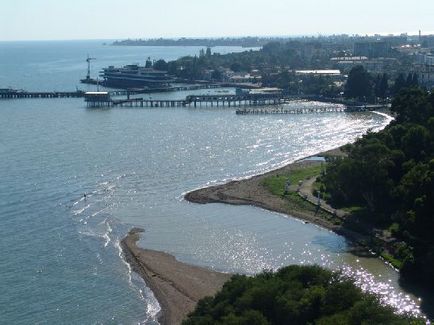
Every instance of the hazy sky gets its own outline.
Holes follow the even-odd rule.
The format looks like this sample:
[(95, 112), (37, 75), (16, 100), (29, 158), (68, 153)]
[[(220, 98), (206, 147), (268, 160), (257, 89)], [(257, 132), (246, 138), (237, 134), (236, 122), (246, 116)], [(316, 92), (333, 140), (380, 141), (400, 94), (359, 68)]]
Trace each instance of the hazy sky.
[(0, 0), (0, 40), (108, 39), (171, 37), (245, 36), (250, 35), (309, 35), (341, 33), (358, 34), (416, 32), (420, 29), (424, 32), (434, 32), (434, 0), (416, 0), (410, 1), (396, 0), (264, 0)]

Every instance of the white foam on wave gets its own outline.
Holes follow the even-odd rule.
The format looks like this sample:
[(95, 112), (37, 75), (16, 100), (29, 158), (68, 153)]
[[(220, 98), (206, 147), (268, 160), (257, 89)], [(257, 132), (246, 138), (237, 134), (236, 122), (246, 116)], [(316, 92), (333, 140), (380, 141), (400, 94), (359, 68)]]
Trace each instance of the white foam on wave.
[(102, 209), (95, 212), (90, 216), (93, 217), (94, 217), (108, 209), (108, 207), (106, 207)]
[(76, 205), (85, 199), (86, 198), (82, 197), (80, 199), (74, 202), (72, 206), (75, 206)]
[(90, 207), (90, 204), (87, 204), (86, 206), (80, 209), (76, 210), (73, 211), (73, 215), (76, 216), (81, 214)]
[(376, 111), (372, 111), (372, 113), (385, 117), (385, 123), (381, 126), (376, 129), (375, 130), (375, 131), (379, 131), (385, 127), (392, 122), (392, 121), (396, 119), (392, 116), (388, 114), (382, 112)]
[(130, 265), (126, 260), (124, 256), (124, 253), (122, 247), (121, 247), (119, 239), (117, 239), (114, 245), (116, 247), (118, 251), (118, 255), (121, 260), (126, 266), (128, 271), (127, 273), (128, 277), (128, 281), (131, 286), (133, 286), (132, 279), (132, 269)]
[(103, 237), (106, 241), (105, 242), (104, 247), (107, 247), (109, 244), (111, 240), (110, 236), (108, 236), (112, 233), (112, 229), (109, 222), (108, 221), (107, 217), (104, 221), (105, 225), (106, 225), (107, 229), (103, 236)]
[(158, 302), (153, 293), (150, 289), (146, 284), (144, 280), (135, 273), (133, 271), (129, 263), (126, 261), (122, 247), (118, 238), (114, 244), (114, 246), (117, 248), (119, 257), (123, 263), (127, 268), (127, 274), (129, 286), (138, 293), (140, 298), (146, 305), (146, 310), (147, 318), (142, 322), (145, 324), (149, 322), (157, 322), (157, 317), (161, 310), (161, 307)]
[(89, 229), (85, 229), (87, 230), (79, 230), (78, 233), (85, 236), (89, 237), (98, 238), (104, 238), (103, 235), (97, 233)]

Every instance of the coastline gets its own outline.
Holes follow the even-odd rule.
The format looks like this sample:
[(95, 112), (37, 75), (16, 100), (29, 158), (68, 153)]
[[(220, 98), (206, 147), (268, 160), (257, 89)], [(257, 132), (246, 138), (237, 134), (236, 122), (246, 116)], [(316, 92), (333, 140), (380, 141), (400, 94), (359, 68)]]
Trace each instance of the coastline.
[[(181, 324), (183, 319), (195, 308), (198, 301), (207, 296), (214, 296), (232, 276), (231, 274), (217, 272), (201, 267), (187, 264), (179, 261), (173, 256), (164, 252), (146, 249), (137, 246), (137, 242), (144, 230), (140, 228), (132, 228), (127, 235), (120, 243), (126, 261), (131, 267), (132, 271), (136, 272), (145, 282), (155, 296), (161, 308), (157, 318), (161, 325)], [(287, 204), (284, 199), (270, 193), (260, 184), (264, 178), (282, 173), (320, 163), (318, 161), (306, 160), (306, 157), (277, 169), (245, 179), (230, 182), (223, 184), (195, 190), (185, 194), (185, 199), (190, 202), (199, 204), (216, 203), (222, 203), (234, 205), (251, 205), (297, 218), (317, 225), (345, 236), (354, 241), (362, 241), (361, 235), (352, 232), (334, 224), (322, 218), (317, 217), (308, 211), (294, 210), (288, 209)], [(339, 147), (312, 156), (340, 156), (345, 155)]]
[(364, 243), (369, 239), (369, 236), (353, 231), (341, 225), (338, 225), (329, 220), (319, 217), (310, 211), (291, 207), (285, 199), (273, 194), (262, 185), (262, 182), (269, 177), (287, 174), (292, 171), (302, 169), (311, 166), (320, 164), (320, 162), (313, 160), (308, 160), (308, 158), (316, 156), (344, 156), (340, 146), (333, 149), (315, 154), (298, 160), (274, 170), (253, 176), (247, 179), (237, 180), (231, 181), (227, 183), (199, 189), (188, 192), (184, 197), (186, 201), (199, 204), (217, 203), (221, 203), (233, 205), (249, 205), (258, 207), (270, 211), (279, 213), (302, 220), (305, 222), (315, 224), (345, 237), (355, 244), (355, 251), (363, 251), (364, 256), (371, 254), (366, 252), (367, 248)]
[(221, 289), (223, 285), (233, 275), (218, 272), (180, 262), (172, 255), (162, 252), (140, 248), (136, 244), (144, 230), (139, 228), (133, 228), (124, 239), (123, 238), (120, 244), (126, 260), (130, 265), (133, 271), (139, 274), (144, 280), (154, 294), (161, 308), (158, 317), (160, 324), (165, 325), (180, 324), (189, 312), (193, 311), (198, 301), (207, 296), (211, 296)]

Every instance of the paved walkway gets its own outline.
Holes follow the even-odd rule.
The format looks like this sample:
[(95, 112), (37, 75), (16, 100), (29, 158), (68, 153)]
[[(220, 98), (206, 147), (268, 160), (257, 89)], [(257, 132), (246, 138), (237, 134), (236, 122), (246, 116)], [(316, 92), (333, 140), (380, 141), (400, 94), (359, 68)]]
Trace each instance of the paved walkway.
[(320, 205), (320, 208), (336, 216), (341, 219), (345, 219), (345, 218), (349, 213), (343, 210), (339, 209), (335, 209), (324, 201), (323, 199), (318, 200), (318, 197), (315, 197), (312, 193), (313, 189), (313, 185), (318, 177), (313, 177), (306, 180), (298, 187), (297, 191), (300, 196), (315, 205)]

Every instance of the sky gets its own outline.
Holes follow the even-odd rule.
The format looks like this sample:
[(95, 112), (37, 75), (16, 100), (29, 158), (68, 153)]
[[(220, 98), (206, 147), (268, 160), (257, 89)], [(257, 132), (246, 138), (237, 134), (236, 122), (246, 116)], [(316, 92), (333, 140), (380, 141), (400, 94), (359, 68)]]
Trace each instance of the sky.
[(113, 39), (140, 38), (214, 37), (225, 36), (277, 36), (345, 34), (406, 33), (415, 34), (421, 29), (423, 34), (434, 33), (434, 0), (415, 0), (411, 1), (397, 0), (290, 0), (0, 0), (0, 41), (25, 40)]

